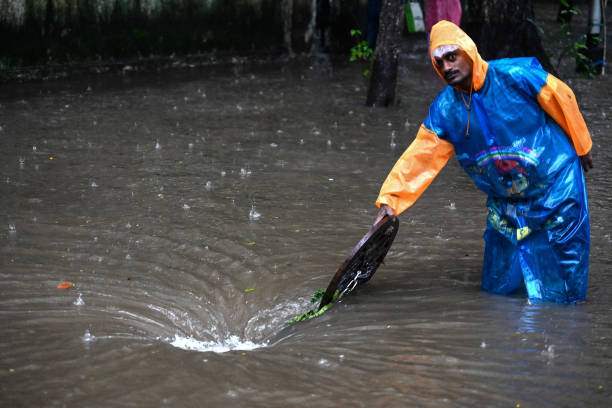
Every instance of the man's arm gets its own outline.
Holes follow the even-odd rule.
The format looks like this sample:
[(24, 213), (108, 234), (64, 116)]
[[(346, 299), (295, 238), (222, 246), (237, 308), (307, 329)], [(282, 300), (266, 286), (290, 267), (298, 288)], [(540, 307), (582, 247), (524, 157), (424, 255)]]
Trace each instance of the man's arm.
[(584, 119), (579, 110), (574, 93), (566, 84), (552, 75), (548, 74), (545, 85), (541, 89), (536, 99), (540, 105), (559, 125), (565, 132), (572, 142), (577, 153), (580, 157), (583, 168), (585, 172), (594, 167), (591, 153), (592, 141)]
[(436, 133), (421, 125), (416, 138), (399, 159), (387, 177), (380, 191), (376, 203), (381, 209), (377, 217), (377, 221), (386, 215), (397, 215), (413, 205), (445, 165), (450, 157), (454, 154), (454, 147), (451, 143), (439, 138)]

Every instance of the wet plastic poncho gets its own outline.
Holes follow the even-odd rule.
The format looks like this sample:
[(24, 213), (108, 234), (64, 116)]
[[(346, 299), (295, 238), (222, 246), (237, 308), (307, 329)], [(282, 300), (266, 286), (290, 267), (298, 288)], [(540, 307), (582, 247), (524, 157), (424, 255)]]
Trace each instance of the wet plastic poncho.
[(431, 50), (443, 45), (457, 45), (467, 53), (473, 62), (472, 93), (470, 103), (468, 94), (448, 86), (437, 96), (414, 141), (399, 159), (382, 186), (377, 203), (389, 205), (397, 215), (412, 205), (432, 181), (454, 153), (477, 187), (488, 195), (487, 205), (489, 212), (484, 237), (486, 245), (483, 265), (482, 286), (484, 290), (506, 295), (520, 288), (523, 281), (530, 299), (570, 303), (585, 300), (587, 288), (590, 232), (585, 181), (579, 156), (590, 152), (592, 142), (572, 91), (562, 82), (544, 71), (535, 58), (504, 59), (487, 62), (481, 58), (472, 40), (454, 24), (443, 21), (434, 26), (431, 35)]

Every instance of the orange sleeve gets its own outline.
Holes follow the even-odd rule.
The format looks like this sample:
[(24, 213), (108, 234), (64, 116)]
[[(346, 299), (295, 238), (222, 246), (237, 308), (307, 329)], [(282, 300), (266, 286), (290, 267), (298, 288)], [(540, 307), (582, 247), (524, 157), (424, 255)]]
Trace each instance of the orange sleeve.
[(546, 83), (538, 94), (537, 100), (541, 107), (551, 116), (570, 138), (578, 155), (582, 156), (586, 154), (591, 150), (592, 142), (590, 135), (585, 122), (579, 110), (574, 93), (565, 83), (548, 73)]
[(451, 143), (441, 139), (432, 131), (421, 125), (416, 138), (398, 160), (382, 185), (376, 204), (379, 208), (383, 204), (389, 205), (397, 215), (413, 205), (434, 179), (454, 153), (454, 147)]

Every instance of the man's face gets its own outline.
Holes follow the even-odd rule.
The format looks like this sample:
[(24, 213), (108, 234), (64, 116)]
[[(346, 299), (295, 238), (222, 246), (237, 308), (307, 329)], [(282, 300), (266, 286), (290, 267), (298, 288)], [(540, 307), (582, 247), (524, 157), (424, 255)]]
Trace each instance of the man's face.
[(454, 51), (447, 52), (440, 57), (434, 57), (435, 64), (446, 82), (451, 86), (456, 87), (465, 91), (469, 91), (472, 80), (472, 61), (463, 50), (458, 49)]

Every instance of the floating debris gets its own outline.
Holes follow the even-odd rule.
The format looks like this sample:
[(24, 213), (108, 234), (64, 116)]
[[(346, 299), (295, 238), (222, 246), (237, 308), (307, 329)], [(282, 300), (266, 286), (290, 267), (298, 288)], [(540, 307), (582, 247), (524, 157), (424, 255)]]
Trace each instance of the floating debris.
[[(333, 306), (340, 296), (340, 292), (336, 291), (331, 302), (321, 308), (317, 311), (311, 310), (299, 316), (297, 316), (289, 320), (289, 323), (294, 323), (299, 322), (317, 317), (323, 314)], [(311, 299), (311, 304), (316, 304), (322, 299), (325, 292), (324, 290), (317, 290)]]

